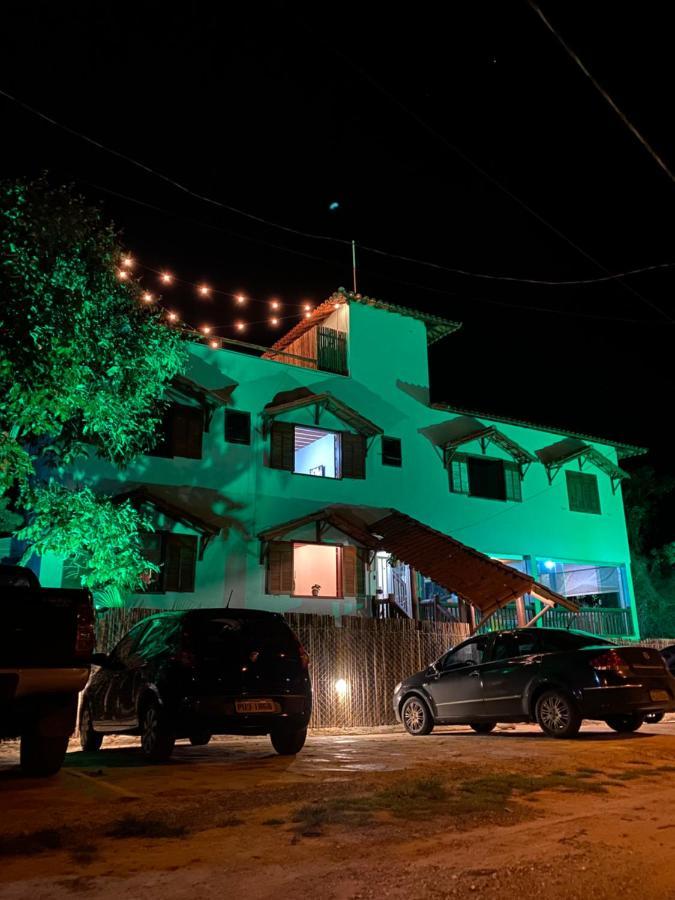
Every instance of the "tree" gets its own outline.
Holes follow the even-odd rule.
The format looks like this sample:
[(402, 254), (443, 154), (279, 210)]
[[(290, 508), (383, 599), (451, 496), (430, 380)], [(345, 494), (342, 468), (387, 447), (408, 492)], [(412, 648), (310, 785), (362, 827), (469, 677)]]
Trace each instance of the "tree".
[(142, 557), (139, 530), (149, 526), (132, 507), (95, 494), (89, 488), (65, 483), (63, 471), (79, 458), (93, 453), (123, 468), (140, 453), (152, 447), (166, 402), (162, 399), (167, 383), (184, 366), (185, 348), (179, 332), (162, 324), (160, 312), (141, 300), (141, 287), (127, 268), (118, 235), (98, 211), (68, 187), (51, 187), (45, 178), (1, 184), (0, 189), (0, 499), (0, 518), (6, 525), (21, 512), (25, 518), (8, 529), (29, 543), (32, 550), (41, 554), (51, 551), (69, 557), (83, 584), (97, 589), (138, 590), (150, 565)]
[(675, 637), (675, 542), (672, 524), (675, 505), (675, 478), (659, 474), (650, 466), (643, 465), (633, 471), (624, 488), (628, 532), (631, 549), (633, 578), (641, 630), (645, 636), (658, 637)]

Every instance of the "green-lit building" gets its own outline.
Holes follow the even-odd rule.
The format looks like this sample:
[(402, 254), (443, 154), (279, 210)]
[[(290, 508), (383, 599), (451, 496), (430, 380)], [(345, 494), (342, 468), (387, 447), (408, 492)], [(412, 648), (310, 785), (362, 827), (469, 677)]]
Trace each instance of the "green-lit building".
[[(457, 566), (481, 558), (451, 541), (440, 545), (438, 532), (526, 574), (583, 609), (574, 626), (609, 634), (638, 636), (621, 486), (621, 459), (643, 451), (599, 438), (429, 401), (428, 347), (442, 341), (450, 359), (455, 322), (340, 291), (331, 297), (264, 353), (233, 341), (215, 349), (206, 343), (191, 345), (187, 373), (174, 382), (162, 445), (123, 472), (94, 459), (70, 473), (73, 480), (132, 499), (153, 515), (157, 531), (146, 536), (147, 555), (161, 566), (146, 592), (127, 598), (129, 605), (156, 608), (230, 605), (337, 615), (401, 615), (439, 619), (477, 616)], [(508, 603), (503, 595), (492, 623), (501, 625), (529, 621), (540, 609), (541, 590)], [(42, 560), (42, 583), (61, 584), (69, 577), (58, 559)], [(559, 606), (546, 613), (549, 620), (566, 623), (572, 613)], [(391, 509), (398, 511), (394, 531)]]

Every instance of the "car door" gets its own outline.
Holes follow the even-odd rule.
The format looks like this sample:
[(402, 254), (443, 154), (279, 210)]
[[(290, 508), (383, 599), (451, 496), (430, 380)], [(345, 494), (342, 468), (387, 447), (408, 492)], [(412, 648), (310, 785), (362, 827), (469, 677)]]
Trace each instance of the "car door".
[(134, 674), (133, 669), (134, 649), (138, 640), (147, 626), (147, 622), (141, 622), (127, 633), (118, 643), (109, 655), (109, 665), (105, 670), (108, 677), (108, 684), (103, 703), (103, 719), (97, 722), (97, 727), (106, 731), (122, 731), (134, 726), (129, 724), (128, 698)]
[(538, 652), (539, 646), (537, 635), (526, 632), (503, 632), (496, 635), (491, 649), (490, 658), (481, 668), (481, 673), (484, 701), (484, 715), (493, 718), (498, 721), (523, 715), (523, 697), (527, 686), (541, 661), (541, 657)]
[(483, 661), (490, 642), (490, 636), (482, 635), (473, 638), (446, 654), (437, 667), (437, 672), (429, 681), (426, 686), (435, 703), (438, 720), (451, 720), (468, 722), (483, 716), (483, 692), (481, 680), (481, 670)]
[(154, 645), (153, 636), (161, 630), (161, 620), (151, 619), (143, 622), (130, 631), (129, 636), (131, 640), (124, 653), (123, 666), (120, 670), (116, 685), (116, 697), (115, 716), (119, 729), (124, 730), (135, 729), (138, 725), (138, 708), (137, 699), (142, 685), (147, 675), (148, 657)]

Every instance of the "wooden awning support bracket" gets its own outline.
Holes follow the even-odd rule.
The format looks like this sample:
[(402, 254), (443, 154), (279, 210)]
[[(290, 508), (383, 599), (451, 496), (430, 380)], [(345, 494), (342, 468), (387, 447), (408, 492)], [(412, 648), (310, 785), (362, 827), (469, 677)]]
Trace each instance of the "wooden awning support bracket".
[(200, 538), (199, 545), (198, 556), (198, 560), (202, 561), (205, 552), (208, 546), (211, 541), (216, 535), (213, 533), (203, 533)]

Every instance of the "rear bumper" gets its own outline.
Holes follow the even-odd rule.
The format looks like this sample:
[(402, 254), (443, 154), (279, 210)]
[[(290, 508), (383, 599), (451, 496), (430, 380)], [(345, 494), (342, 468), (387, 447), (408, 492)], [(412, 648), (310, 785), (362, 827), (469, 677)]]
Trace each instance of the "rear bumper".
[(86, 686), (89, 676), (90, 670), (88, 666), (81, 667), (47, 668), (12, 668), (6, 669), (0, 668), (0, 679), (1, 693), (3, 697), (21, 697), (30, 695), (79, 693)]
[(276, 711), (267, 713), (243, 713), (237, 711), (236, 702), (259, 699), (251, 696), (233, 697), (207, 697), (185, 698), (180, 705), (176, 713), (176, 727), (179, 734), (186, 736), (192, 733), (207, 732), (214, 734), (267, 734), (276, 728), (285, 727), (293, 729), (307, 727), (311, 713), (311, 696), (301, 695), (274, 695), (266, 694), (264, 698), (274, 701)]
[(675, 694), (670, 680), (649, 678), (637, 683), (618, 685), (608, 685), (583, 688), (582, 709), (583, 717), (602, 718), (611, 715), (618, 715), (634, 713), (663, 712), (675, 710)]

